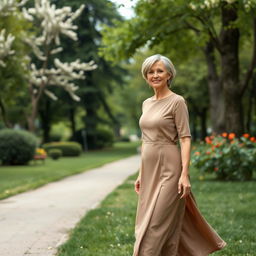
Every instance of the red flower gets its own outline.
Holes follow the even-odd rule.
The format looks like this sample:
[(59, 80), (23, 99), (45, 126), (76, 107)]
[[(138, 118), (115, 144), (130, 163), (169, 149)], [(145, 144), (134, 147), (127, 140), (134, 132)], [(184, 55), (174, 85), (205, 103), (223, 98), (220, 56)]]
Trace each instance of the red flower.
[(228, 139), (232, 140), (233, 139), (235, 138), (235, 133), (231, 133), (228, 135)]
[(198, 151), (194, 153), (195, 155), (199, 156), (200, 155), (200, 151), (199, 153)]
[(225, 132), (221, 134), (223, 138), (224, 137), (227, 137), (229, 135)]
[(207, 144), (212, 144), (212, 139), (211, 141), (210, 137), (206, 136), (208, 137), (205, 137), (205, 140)]
[(251, 142), (255, 142), (256, 141), (255, 137), (251, 137), (250, 140)]
[(215, 172), (219, 170), (218, 166), (217, 168), (216, 166), (214, 169)]
[(244, 136), (242, 137), (249, 138), (250, 136), (250, 134), (246, 133), (242, 135)]

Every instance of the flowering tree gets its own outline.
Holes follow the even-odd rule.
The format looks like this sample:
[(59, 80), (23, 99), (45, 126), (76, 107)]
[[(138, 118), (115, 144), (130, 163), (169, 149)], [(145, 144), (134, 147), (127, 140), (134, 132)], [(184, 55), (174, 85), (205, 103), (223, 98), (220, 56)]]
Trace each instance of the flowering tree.
[(7, 65), (4, 63), (4, 59), (8, 56), (12, 55), (16, 52), (11, 48), (12, 46), (13, 40), (16, 38), (13, 35), (9, 34), (6, 37), (6, 30), (4, 29), (3, 28), (0, 32), (0, 66), (4, 67)]
[(34, 132), (35, 128), (35, 121), (37, 114), (39, 101), (43, 94), (45, 94), (55, 101), (57, 98), (53, 92), (48, 87), (59, 87), (67, 91), (74, 100), (78, 101), (79, 97), (74, 92), (79, 88), (74, 84), (74, 80), (85, 78), (84, 72), (95, 69), (97, 67), (93, 61), (86, 63), (82, 63), (78, 58), (76, 61), (68, 63), (63, 63), (57, 58), (53, 58), (54, 55), (62, 51), (60, 36), (66, 36), (73, 40), (77, 40), (77, 27), (72, 23), (82, 12), (84, 7), (83, 5), (73, 13), (70, 7), (63, 7), (58, 9), (55, 5), (50, 4), (49, 0), (36, 0), (34, 8), (22, 9), (24, 17), (35, 25), (39, 24), (38, 33), (25, 38), (26, 43), (31, 46), (37, 63), (31, 63), (30, 67), (29, 84), (29, 91), (31, 99), (31, 111), (28, 116), (29, 129)]

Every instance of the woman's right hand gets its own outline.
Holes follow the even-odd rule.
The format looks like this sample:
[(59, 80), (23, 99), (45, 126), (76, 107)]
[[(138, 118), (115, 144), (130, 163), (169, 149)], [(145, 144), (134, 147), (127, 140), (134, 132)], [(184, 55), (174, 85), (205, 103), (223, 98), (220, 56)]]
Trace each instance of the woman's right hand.
[(134, 189), (137, 194), (139, 194), (140, 186), (140, 177), (138, 177), (135, 182), (134, 185)]

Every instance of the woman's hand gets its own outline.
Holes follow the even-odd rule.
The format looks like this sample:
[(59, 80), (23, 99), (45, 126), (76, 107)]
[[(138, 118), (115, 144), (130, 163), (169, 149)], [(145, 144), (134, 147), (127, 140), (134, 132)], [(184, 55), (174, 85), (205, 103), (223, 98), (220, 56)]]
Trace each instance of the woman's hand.
[(138, 177), (135, 182), (134, 185), (134, 189), (137, 194), (139, 194), (140, 186), (140, 177)]
[(182, 194), (180, 198), (184, 198), (188, 196), (190, 192), (191, 185), (190, 183), (189, 176), (185, 174), (181, 174), (178, 184), (178, 191), (179, 195), (181, 192)]

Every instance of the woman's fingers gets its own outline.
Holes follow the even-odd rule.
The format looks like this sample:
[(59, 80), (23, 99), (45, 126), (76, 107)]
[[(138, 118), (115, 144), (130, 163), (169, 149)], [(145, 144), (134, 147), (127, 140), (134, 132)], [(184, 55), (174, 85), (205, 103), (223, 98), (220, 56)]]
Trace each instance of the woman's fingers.
[(182, 188), (182, 192), (183, 190), (182, 196), (179, 198), (184, 198), (188, 196), (190, 193), (190, 186), (187, 186), (183, 185)]
[(178, 183), (178, 194), (182, 193), (181, 192), (181, 190), (182, 186), (181, 183)]

